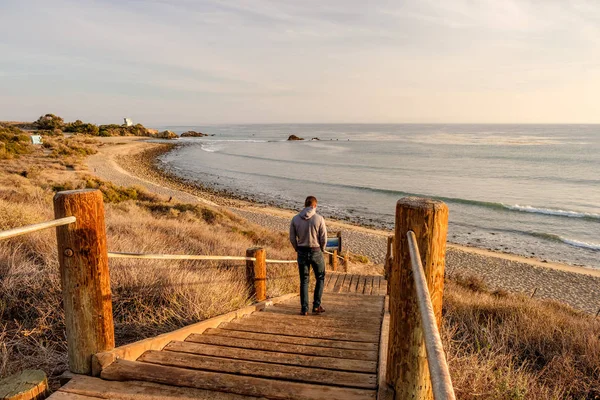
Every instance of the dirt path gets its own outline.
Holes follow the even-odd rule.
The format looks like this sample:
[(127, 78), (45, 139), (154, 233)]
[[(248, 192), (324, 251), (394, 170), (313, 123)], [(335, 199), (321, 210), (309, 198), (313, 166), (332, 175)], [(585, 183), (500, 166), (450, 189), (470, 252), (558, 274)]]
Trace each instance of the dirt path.
[(171, 197), (182, 202), (189, 203), (200, 203), (214, 205), (216, 204), (201, 197), (179, 190), (158, 184), (139, 174), (134, 175), (119, 165), (118, 158), (128, 156), (142, 152), (156, 146), (155, 144), (143, 141), (139, 138), (135, 137), (126, 137), (124, 138), (107, 138), (102, 140), (103, 144), (99, 149), (98, 153), (88, 158), (87, 163), (90, 172), (100, 178), (122, 186), (140, 186), (151, 192), (167, 198)]

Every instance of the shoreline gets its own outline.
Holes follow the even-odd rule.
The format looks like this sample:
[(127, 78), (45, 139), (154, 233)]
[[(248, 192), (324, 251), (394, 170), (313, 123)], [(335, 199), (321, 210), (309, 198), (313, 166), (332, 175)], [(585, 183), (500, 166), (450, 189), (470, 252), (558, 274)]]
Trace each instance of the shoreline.
[[(452, 243), (448, 242), (446, 275), (476, 275), (482, 278), (491, 290), (503, 290), (531, 295), (535, 290), (535, 297), (557, 300), (594, 315), (600, 306), (600, 270), (576, 266)], [(102, 146), (98, 154), (89, 158), (88, 166), (98, 169), (99, 177), (120, 185), (141, 185), (150, 191), (186, 202), (199, 202), (225, 208), (265, 228), (276, 231), (287, 231), (290, 219), (297, 211), (255, 203), (192, 184), (161, 169), (157, 157), (173, 149), (173, 144), (151, 142), (139, 140), (125, 140), (125, 144)], [(382, 264), (385, 256), (387, 238), (391, 231), (356, 225), (328, 218), (328, 225), (331, 229), (344, 231), (345, 247), (354, 253), (365, 255), (376, 264)]]
[[(223, 192), (206, 187), (196, 182), (190, 182), (160, 167), (158, 157), (171, 151), (176, 148), (177, 144), (165, 144), (169, 146), (162, 149), (149, 150), (137, 153), (136, 159), (146, 166), (154, 175), (179, 186), (184, 190), (188, 190), (201, 195), (208, 195), (225, 203), (214, 202), (220, 205), (241, 207), (246, 210), (251, 209), (256, 212), (261, 212), (268, 215), (284, 216), (291, 219), (297, 211), (289, 208), (262, 203), (252, 200), (241, 198), (234, 193)], [(600, 270), (590, 267), (545, 260), (537, 257), (527, 257), (517, 254), (505, 252), (500, 252), (484, 248), (455, 243), (448, 241), (448, 246), (464, 251), (471, 252), (481, 255), (501, 258), (513, 261), (527, 263), (540, 267), (550, 268), (569, 272), (580, 273), (600, 277)], [(387, 237), (394, 231), (367, 224), (360, 224), (334, 218), (328, 217), (329, 224), (349, 229), (358, 230), (368, 233)]]
[[(133, 152), (128, 151), (126, 155), (116, 154), (115, 166), (124, 169), (131, 175), (151, 183), (167, 187), (173, 190), (184, 191), (219, 206), (234, 207), (270, 216), (292, 218), (298, 211), (237, 197), (234, 193), (223, 192), (209, 188), (182, 178), (160, 167), (158, 157), (171, 151), (182, 144), (152, 142), (145, 138), (130, 138), (128, 142), (137, 142), (146, 144), (145, 148), (134, 146)], [(527, 257), (517, 254), (495, 251), (489, 249), (455, 243), (447, 241), (448, 247), (485, 256), (495, 257), (513, 261), (531, 264), (536, 266), (600, 277), (600, 270), (585, 266), (580, 266), (564, 263), (544, 260), (536, 257)], [(391, 235), (394, 231), (367, 225), (363, 225), (328, 217), (328, 224), (336, 227), (359, 231), (369, 234), (385, 237)], [(110, 160), (112, 156), (101, 151)]]

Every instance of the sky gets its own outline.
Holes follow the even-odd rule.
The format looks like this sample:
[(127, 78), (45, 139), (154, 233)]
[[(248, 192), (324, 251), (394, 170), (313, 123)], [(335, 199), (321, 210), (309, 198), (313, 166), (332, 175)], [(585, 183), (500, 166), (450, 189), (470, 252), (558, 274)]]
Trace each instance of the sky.
[(147, 125), (182, 125), (266, 123), (600, 123), (600, 0), (404, 0), (386, 1), (342, 0), (262, 0), (240, 1), (165, 0), (40, 0), (0, 0), (0, 120), (33, 120), (44, 113), (55, 113), (70, 121), (77, 119), (98, 123), (121, 123), (124, 116)]

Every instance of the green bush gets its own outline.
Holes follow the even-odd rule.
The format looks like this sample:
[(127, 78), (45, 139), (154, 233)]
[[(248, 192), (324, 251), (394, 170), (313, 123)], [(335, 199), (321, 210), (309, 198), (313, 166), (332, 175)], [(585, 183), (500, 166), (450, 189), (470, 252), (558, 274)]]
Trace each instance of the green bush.
[(90, 123), (84, 123), (80, 120), (76, 120), (75, 122), (69, 123), (66, 124), (63, 130), (65, 132), (72, 133), (87, 134), (97, 136), (99, 133), (99, 129), (97, 125)]
[(150, 136), (148, 131), (142, 124), (138, 124), (129, 127), (124, 125), (111, 124), (107, 125), (100, 125), (98, 135), (101, 136)]
[(64, 120), (60, 117), (53, 114), (45, 114), (47, 115), (40, 116), (36, 122), (34, 123), (35, 127), (39, 130), (50, 130), (52, 131), (56, 129), (62, 129), (64, 126)]
[(46, 136), (60, 136), (62, 135), (62, 131), (59, 129), (55, 129), (53, 130), (37, 130), (35, 133), (39, 135)]
[(6, 159), (21, 155), (31, 153), (33, 150), (30, 137), (18, 128), (11, 126), (0, 127), (0, 159)]
[(124, 134), (124, 130), (126, 127), (120, 125), (114, 124), (111, 124), (107, 125), (100, 125), (99, 128), (99, 136), (123, 136)]
[(87, 178), (85, 184), (86, 188), (98, 189), (102, 192), (105, 203), (118, 203), (129, 200), (155, 201), (158, 199), (153, 194), (149, 193), (144, 189), (139, 187), (129, 187), (114, 185), (113, 183), (95, 178)]
[(152, 212), (164, 216), (177, 216), (181, 213), (189, 212), (199, 219), (204, 221), (209, 224), (213, 225), (223, 220), (224, 215), (215, 210), (197, 205), (182, 203), (166, 203), (164, 202), (160, 203), (156, 201), (154, 202), (140, 204)]
[(93, 143), (88, 143), (84, 141), (80, 140), (76, 137), (72, 137), (66, 138), (62, 137), (57, 139), (51, 138), (44, 140), (43, 147), (53, 151), (51, 154), (53, 157), (74, 156), (85, 156), (97, 153), (97, 149), (93, 145)]

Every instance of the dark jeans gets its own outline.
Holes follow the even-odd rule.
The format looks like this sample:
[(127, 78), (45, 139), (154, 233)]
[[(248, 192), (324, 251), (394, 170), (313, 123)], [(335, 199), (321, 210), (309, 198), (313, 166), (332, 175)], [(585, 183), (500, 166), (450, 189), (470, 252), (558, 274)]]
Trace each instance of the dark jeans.
[(321, 304), (321, 300), (324, 287), (325, 271), (325, 262), (323, 257), (323, 253), (319, 250), (298, 250), (298, 263), (300, 279), (300, 294), (301, 308), (302, 312), (307, 312), (309, 307), (308, 292), (310, 273), (310, 267), (312, 267), (316, 280), (313, 303), (313, 309), (318, 308)]

